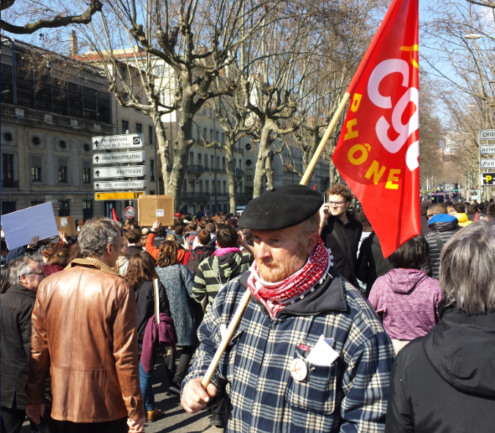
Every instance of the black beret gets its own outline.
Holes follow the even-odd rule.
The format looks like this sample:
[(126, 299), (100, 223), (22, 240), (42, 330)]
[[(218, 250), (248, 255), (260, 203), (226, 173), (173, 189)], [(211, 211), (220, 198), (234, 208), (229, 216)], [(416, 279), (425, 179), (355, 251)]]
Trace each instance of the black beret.
[(239, 220), (239, 225), (251, 230), (261, 230), (265, 231), (278, 230), (294, 226), (303, 222), (318, 212), (323, 203), (322, 194), (303, 185), (294, 184), (292, 185), (287, 185), (267, 191), (259, 197), (249, 202), (242, 214)]

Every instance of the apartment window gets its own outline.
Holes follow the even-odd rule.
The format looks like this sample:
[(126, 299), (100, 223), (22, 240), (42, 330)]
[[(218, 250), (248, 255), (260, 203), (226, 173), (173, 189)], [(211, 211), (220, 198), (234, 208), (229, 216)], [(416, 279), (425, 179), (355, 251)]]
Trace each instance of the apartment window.
[(223, 193), (226, 194), (227, 194), (227, 192), (226, 181), (223, 181)]
[(238, 165), (241, 170), (242, 167), (242, 160), (239, 160), (239, 165)]
[(194, 153), (192, 152), (190, 152), (189, 163), (189, 164), (193, 165), (194, 163)]
[(222, 157), (222, 168), (225, 172), (226, 168), (226, 161), (225, 157)]
[(91, 200), (84, 200), (82, 201), (83, 205), (83, 218), (86, 219), (91, 219), (93, 216), (93, 201)]
[(214, 141), (214, 138), (213, 129), (210, 129), (210, 141)]
[(217, 130), (215, 135), (217, 143), (218, 142), (220, 142), (219, 133), (219, 131)]
[(199, 154), (197, 156), (197, 161), (198, 165), (202, 165), (202, 154), (197, 153)]
[(153, 134), (154, 136), (153, 126), (149, 126), (148, 130), (149, 136), (149, 144), (152, 145), (153, 143)]
[(222, 132), (222, 144), (225, 144), (225, 134), (226, 133)]
[(217, 156), (216, 164), (216, 168), (217, 170), (220, 169), (220, 158), (221, 157)]
[(216, 194), (216, 185), (214, 180), (212, 180), (212, 194)]
[(203, 182), (201, 179), (199, 182), (199, 192), (202, 193), (203, 191)]
[(234, 167), (236, 167), (237, 163), (237, 161), (235, 157), (234, 159)]
[(209, 189), (209, 180), (205, 180), (205, 188), (206, 192), (210, 192)]
[(39, 156), (33, 156), (31, 159), (32, 182), (41, 182), (42, 180), (42, 158)]
[(155, 175), (154, 160), (150, 160), (150, 179), (151, 181), (155, 181)]
[(203, 138), (206, 142), (207, 138), (207, 128), (203, 128), (203, 134), (204, 136)]
[(59, 183), (67, 183), (68, 181), (68, 160), (64, 159), (59, 159), (58, 164)]
[(217, 182), (217, 186), (218, 194), (222, 193), (221, 192), (221, 182), (219, 179)]
[(142, 124), (140, 123), (136, 123), (136, 133), (141, 134), (142, 132)]
[(214, 157), (215, 156), (211, 155), (211, 169), (213, 170), (215, 168), (214, 161)]
[(127, 120), (123, 120), (121, 121), (122, 127), (122, 134), (126, 134), (129, 130), (129, 122)]
[(66, 216), (70, 216), (70, 201), (68, 200), (59, 200), (58, 205), (58, 209), (59, 217)]
[(208, 170), (208, 155), (205, 155), (205, 160), (204, 158), (205, 165), (205, 169)]
[(40, 201), (36, 200), (35, 201), (31, 201), (31, 206), (35, 206), (37, 205), (44, 204), (44, 201)]
[(163, 74), (164, 69), (163, 65), (159, 65), (154, 68), (154, 74), (159, 77), (161, 77)]
[(83, 170), (83, 184), (90, 184), (91, 182), (91, 161), (87, 160), (83, 160), (82, 164)]
[(2, 201), (1, 204), (1, 214), (3, 215), (11, 213), (16, 211), (16, 201)]
[(2, 186), (13, 186), (14, 182), (14, 154), (2, 154), (2, 167), (3, 171)]

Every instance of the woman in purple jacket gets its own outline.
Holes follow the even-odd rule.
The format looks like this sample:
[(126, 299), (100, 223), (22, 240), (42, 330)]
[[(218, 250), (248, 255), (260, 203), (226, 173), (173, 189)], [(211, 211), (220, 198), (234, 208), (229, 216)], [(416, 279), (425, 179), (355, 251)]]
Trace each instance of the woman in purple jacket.
[(388, 259), (394, 268), (385, 275), (377, 279), (372, 288), (369, 297), (369, 301), (383, 322), (385, 329), (392, 340), (396, 353), (412, 340), (425, 335), (436, 326), (439, 320), (438, 307), (441, 297), (439, 281), (426, 275), (424, 269), (429, 268), (429, 245), (422, 235), (411, 239), (396, 250)]

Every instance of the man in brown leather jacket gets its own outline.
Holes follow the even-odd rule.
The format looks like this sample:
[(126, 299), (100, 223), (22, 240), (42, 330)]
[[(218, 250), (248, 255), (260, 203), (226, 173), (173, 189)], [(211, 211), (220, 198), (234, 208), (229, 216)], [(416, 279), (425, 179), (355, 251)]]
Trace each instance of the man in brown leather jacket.
[(62, 272), (53, 274), (40, 284), (32, 317), (31, 355), (27, 388), (28, 404), (26, 412), (35, 423), (44, 412), (44, 393), (45, 379), (50, 368), (51, 388), (53, 398), (51, 415), (57, 432), (69, 433), (74, 432), (120, 433), (129, 431), (142, 433), (145, 420), (143, 402), (140, 389), (137, 347), (137, 326), (135, 297), (129, 286), (117, 273), (112, 270), (120, 253), (121, 239), (119, 223), (105, 218), (88, 221), (79, 234), (79, 242), (83, 259), (76, 259)]

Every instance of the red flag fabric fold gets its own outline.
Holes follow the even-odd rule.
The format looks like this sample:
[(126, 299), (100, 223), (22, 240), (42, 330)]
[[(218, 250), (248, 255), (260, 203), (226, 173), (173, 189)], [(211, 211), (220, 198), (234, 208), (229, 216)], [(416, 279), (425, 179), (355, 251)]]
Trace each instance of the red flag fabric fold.
[(363, 205), (364, 210), (380, 241), (385, 258), (406, 241), (420, 233), (419, 172), (419, 77), (418, 50), (418, 0), (394, 0), (347, 90), (350, 95), (350, 106), (333, 157), (335, 165), (345, 181)]
[(112, 208), (112, 218), (114, 221), (119, 222), (118, 218), (117, 217), (116, 212), (114, 208)]

